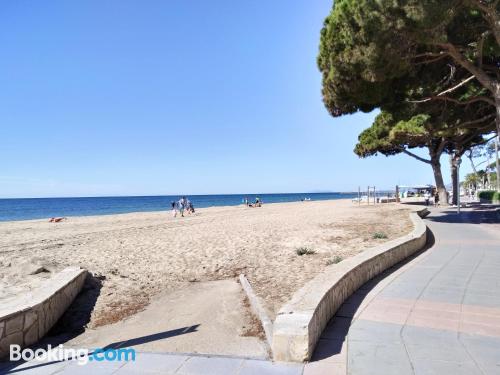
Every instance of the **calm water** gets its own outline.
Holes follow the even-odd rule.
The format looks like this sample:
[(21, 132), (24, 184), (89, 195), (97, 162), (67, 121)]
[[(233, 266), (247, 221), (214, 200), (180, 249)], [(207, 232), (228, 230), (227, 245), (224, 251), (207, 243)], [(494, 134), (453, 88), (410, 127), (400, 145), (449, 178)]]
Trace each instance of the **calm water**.
[[(62, 216), (81, 216), (156, 211), (170, 209), (170, 201), (179, 200), (180, 196), (136, 196), (132, 197), (97, 197), (75, 198), (46, 198), (0, 199), (0, 221), (39, 219)], [(193, 203), (195, 208), (218, 206), (232, 206), (242, 204), (243, 197), (247, 197), (253, 202), (257, 196), (265, 203), (274, 203), (299, 201), (305, 197), (315, 200), (343, 199), (358, 196), (354, 193), (296, 193), (292, 194), (281, 194), (213, 195), (199, 195), (187, 196)]]

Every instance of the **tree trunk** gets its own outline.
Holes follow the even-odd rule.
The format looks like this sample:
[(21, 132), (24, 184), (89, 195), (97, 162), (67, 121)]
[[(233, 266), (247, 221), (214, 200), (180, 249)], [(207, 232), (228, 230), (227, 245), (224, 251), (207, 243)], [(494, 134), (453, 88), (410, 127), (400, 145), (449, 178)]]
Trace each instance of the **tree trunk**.
[(499, 150), (499, 138), (498, 135), (495, 141), (496, 167), (497, 173), (496, 186), (496, 190), (500, 192), (500, 169)]
[(497, 176), (496, 185), (497, 191), (500, 191), (500, 164), (498, 156), (498, 143), (500, 135), (500, 83), (498, 83), (497, 82), (495, 95), (496, 113), (496, 114), (497, 137), (495, 141), (496, 151), (496, 168)]
[(451, 177), (452, 181), (452, 205), (457, 205), (458, 202), (457, 199), (459, 192), (459, 188), (457, 180), (458, 174), (457, 156), (450, 156)]
[(448, 206), (448, 196), (446, 188), (444, 182), (441, 170), (441, 166), (440, 162), (439, 157), (435, 156), (431, 158), (430, 163), (432, 167), (436, 185), (437, 191), (438, 191), (440, 204), (443, 206)]

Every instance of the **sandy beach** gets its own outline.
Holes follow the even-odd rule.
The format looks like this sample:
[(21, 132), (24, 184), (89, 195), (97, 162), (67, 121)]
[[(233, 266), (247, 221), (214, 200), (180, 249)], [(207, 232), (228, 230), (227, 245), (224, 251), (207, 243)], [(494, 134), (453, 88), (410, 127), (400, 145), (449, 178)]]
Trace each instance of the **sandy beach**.
[[(348, 258), (375, 244), (402, 236), (412, 230), (407, 208), (394, 204), (372, 206), (359, 206), (349, 200), (334, 200), (272, 204), (267, 204), (260, 208), (234, 207), (216, 207), (197, 210), (195, 214), (174, 218), (168, 211), (103, 216), (71, 217), (60, 223), (50, 223), (45, 220), (36, 220), (0, 223), (0, 301), (13, 298), (37, 285), (51, 274), (67, 266), (79, 265), (104, 281), (88, 326), (93, 327), (116, 322), (141, 310), (159, 295), (205, 281), (231, 279), (242, 273), (246, 275), (256, 292), (263, 299), (272, 319), (285, 301), (305, 283), (334, 261), (335, 257)], [(297, 249), (303, 247), (312, 250), (313, 254), (298, 256)], [(388, 239), (373, 238), (376, 232), (384, 233)]]

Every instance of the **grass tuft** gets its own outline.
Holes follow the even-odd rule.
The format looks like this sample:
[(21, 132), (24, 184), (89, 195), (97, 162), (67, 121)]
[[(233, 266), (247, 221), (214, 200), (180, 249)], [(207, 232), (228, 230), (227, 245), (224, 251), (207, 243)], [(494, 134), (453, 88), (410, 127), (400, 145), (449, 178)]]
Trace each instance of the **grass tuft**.
[(312, 255), (316, 253), (316, 251), (310, 248), (306, 247), (300, 247), (296, 249), (296, 254), (300, 256), (305, 255)]
[(327, 266), (334, 264), (337, 264), (341, 262), (344, 258), (341, 256), (337, 255), (333, 258), (328, 260), (326, 263)]
[(388, 237), (385, 233), (381, 232), (376, 232), (373, 234), (373, 238), (376, 239), (387, 239)]

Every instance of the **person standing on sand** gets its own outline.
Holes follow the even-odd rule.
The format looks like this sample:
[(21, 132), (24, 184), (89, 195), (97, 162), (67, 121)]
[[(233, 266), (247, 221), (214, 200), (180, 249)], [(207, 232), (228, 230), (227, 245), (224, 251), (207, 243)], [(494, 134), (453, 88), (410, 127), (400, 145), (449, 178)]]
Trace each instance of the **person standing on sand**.
[(176, 217), (177, 213), (177, 209), (176, 202), (174, 201), (172, 201), (171, 204), (172, 213), (173, 217)]
[(185, 197), (182, 197), (178, 202), (178, 207), (179, 213), (180, 213), (183, 218), (184, 216), (184, 212), (186, 200)]

